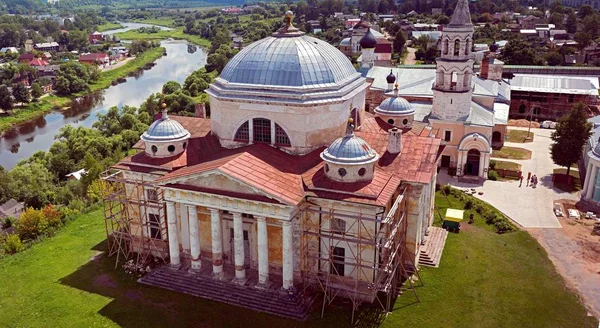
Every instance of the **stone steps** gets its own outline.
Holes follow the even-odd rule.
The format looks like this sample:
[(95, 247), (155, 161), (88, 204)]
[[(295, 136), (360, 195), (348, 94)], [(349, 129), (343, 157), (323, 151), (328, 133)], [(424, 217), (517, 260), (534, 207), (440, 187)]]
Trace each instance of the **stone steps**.
[(421, 248), (420, 253), (419, 264), (426, 266), (434, 267), (438, 267), (441, 257), (443, 253), (443, 250), (448, 233), (446, 230), (438, 227), (430, 227), (430, 232), (425, 244)]
[(307, 319), (308, 315), (308, 311), (314, 300), (314, 298), (307, 299), (302, 295), (291, 296), (270, 290), (266, 291), (256, 289), (252, 287), (240, 286), (234, 285), (228, 281), (219, 281), (211, 278), (185, 272), (181, 270), (173, 270), (169, 268), (160, 268), (155, 270), (148, 275), (138, 280), (140, 283), (167, 289), (174, 291), (225, 303), (279, 316), (303, 321)]

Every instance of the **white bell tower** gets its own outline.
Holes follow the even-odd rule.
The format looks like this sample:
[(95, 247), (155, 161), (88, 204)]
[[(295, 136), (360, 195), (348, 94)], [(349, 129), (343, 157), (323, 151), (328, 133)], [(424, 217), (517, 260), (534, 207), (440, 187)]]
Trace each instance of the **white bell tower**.
[(444, 120), (457, 120), (466, 117), (470, 114), (472, 93), (471, 84), (473, 72), (473, 61), (471, 57), (471, 50), (473, 43), (473, 27), (467, 0), (459, 0), (449, 24), (443, 29), (441, 40), (441, 57), (436, 60), (436, 78), (433, 93), (433, 106), (432, 113), (434, 117)]

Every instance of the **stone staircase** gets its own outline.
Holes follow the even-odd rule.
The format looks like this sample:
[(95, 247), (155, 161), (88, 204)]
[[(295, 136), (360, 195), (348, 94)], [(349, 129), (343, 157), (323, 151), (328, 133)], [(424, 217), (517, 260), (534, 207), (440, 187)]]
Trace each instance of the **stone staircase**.
[(448, 233), (445, 229), (437, 227), (429, 227), (430, 231), (427, 237), (425, 245), (422, 246), (420, 252), (419, 264), (425, 266), (434, 267), (438, 267), (443, 251), (445, 243)]
[(259, 290), (250, 285), (240, 286), (232, 284), (230, 280), (216, 280), (208, 275), (190, 273), (183, 269), (175, 270), (165, 266), (155, 269), (149, 274), (139, 279), (138, 282), (148, 285), (167, 289), (215, 301), (221, 302), (283, 317), (302, 321), (306, 320), (314, 298), (308, 298), (300, 294), (292, 295), (282, 294), (276, 286), (266, 290)]

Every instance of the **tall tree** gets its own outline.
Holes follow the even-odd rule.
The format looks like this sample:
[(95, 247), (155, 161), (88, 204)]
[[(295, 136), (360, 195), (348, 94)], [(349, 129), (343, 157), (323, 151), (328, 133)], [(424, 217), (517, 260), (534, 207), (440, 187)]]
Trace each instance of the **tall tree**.
[(12, 95), (8, 89), (5, 85), (0, 85), (0, 108), (5, 109), (3, 110), (8, 110), (12, 109), (13, 103)]
[(552, 134), (551, 138), (554, 142), (551, 146), (551, 157), (555, 164), (562, 166), (567, 167), (567, 177), (570, 173), (570, 167), (580, 159), (583, 153), (584, 146), (591, 134), (592, 124), (587, 121), (586, 105), (582, 103), (576, 103), (573, 107), (567, 114), (559, 119), (556, 129)]
[(38, 82), (34, 82), (32, 85), (31, 90), (31, 94), (34, 99), (38, 99), (43, 95), (43, 91), (39, 83)]
[(406, 36), (402, 30), (398, 30), (398, 31), (395, 36), (395, 38), (393, 44), (393, 49), (395, 53), (401, 54), (403, 50), (404, 46), (406, 42)]
[(575, 32), (574, 39), (577, 43), (578, 48), (581, 50), (585, 49), (585, 48), (591, 44), (592, 40), (592, 35), (586, 32), (581, 31), (576, 33)]
[(26, 103), (28, 103), (30, 99), (29, 91), (25, 86), (24, 84), (20, 83), (18, 83), (13, 89), (13, 96), (17, 102)]

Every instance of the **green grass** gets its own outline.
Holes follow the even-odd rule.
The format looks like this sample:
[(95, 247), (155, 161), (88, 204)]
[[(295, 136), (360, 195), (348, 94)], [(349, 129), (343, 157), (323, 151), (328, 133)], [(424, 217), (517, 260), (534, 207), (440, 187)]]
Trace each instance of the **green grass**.
[(517, 147), (513, 147), (505, 146), (498, 150), (493, 150), (492, 157), (511, 159), (523, 160), (531, 158), (531, 151), (523, 148)]
[(7, 131), (14, 125), (22, 123), (39, 117), (57, 108), (61, 108), (69, 105), (71, 101), (70, 98), (51, 95), (40, 99), (38, 102), (32, 102), (22, 107), (13, 109), (12, 114), (8, 116), (0, 117), (0, 134)]
[(496, 163), (495, 168), (496, 169), (501, 169), (508, 170), (517, 171), (521, 170), (521, 165), (517, 163), (508, 161), (501, 161), (495, 160)]
[(507, 142), (521, 143), (532, 142), (534, 138), (534, 134), (530, 131), (528, 139), (528, 132), (523, 130), (509, 130), (506, 139)]
[(114, 34), (122, 40), (162, 40), (170, 38), (177, 39), (181, 39), (186, 40), (193, 43), (197, 45), (208, 47), (210, 46), (210, 41), (206, 39), (200, 37), (196, 35), (191, 35), (183, 33), (183, 28), (175, 28), (171, 30), (162, 30), (155, 33), (140, 33), (135, 30), (131, 30), (126, 32)]
[(553, 183), (555, 187), (561, 190), (572, 193), (582, 190), (582, 186), (579, 171), (576, 169), (571, 168), (569, 174), (573, 179), (571, 184), (567, 183), (566, 178), (567, 168), (558, 168), (553, 170), (554, 177), (554, 181)]
[(163, 47), (157, 47), (148, 49), (142, 53), (137, 55), (135, 59), (128, 62), (122, 66), (102, 73), (101, 78), (97, 81), (90, 85), (90, 90), (93, 92), (109, 87), (113, 81), (119, 78), (125, 77), (130, 73), (144, 67), (146, 64), (151, 63), (162, 57), (165, 50)]
[(174, 23), (174, 19), (171, 17), (166, 17), (162, 18), (144, 19), (138, 19), (133, 21), (136, 22), (142, 23), (155, 25), (169, 27), (175, 27)]
[[(6, 327), (148, 327), (185, 326), (228, 327), (239, 326), (241, 321), (250, 327), (341, 327), (349, 325), (349, 311), (328, 307), (325, 312), (325, 318), (320, 319), (320, 308), (315, 310), (307, 322), (297, 322), (165, 290), (141, 285), (118, 269), (114, 270), (114, 258), (107, 258), (102, 252), (106, 251), (104, 224), (101, 209), (77, 217), (54, 237), (36, 244), (21, 253), (0, 259), (0, 277), (3, 277), (0, 292), (0, 322)], [(420, 274), (426, 286), (416, 288), (422, 302), (416, 304), (414, 295), (408, 290), (397, 299), (394, 312), (382, 323), (384, 327), (597, 327), (597, 320), (586, 316), (586, 311), (575, 295), (567, 290), (561, 277), (557, 274), (543, 249), (528, 233), (521, 231), (498, 235), (475, 213), (475, 225), (464, 224), (460, 234), (449, 234), (440, 268), (424, 268)], [(446, 207), (460, 208), (464, 205), (450, 195), (451, 206), (439, 192), (435, 202), (443, 213)]]
[(110, 30), (118, 29), (123, 27), (121, 24), (117, 23), (110, 23), (110, 22), (105, 24), (97, 26), (97, 29), (95, 29), (99, 32), (102, 32)]

